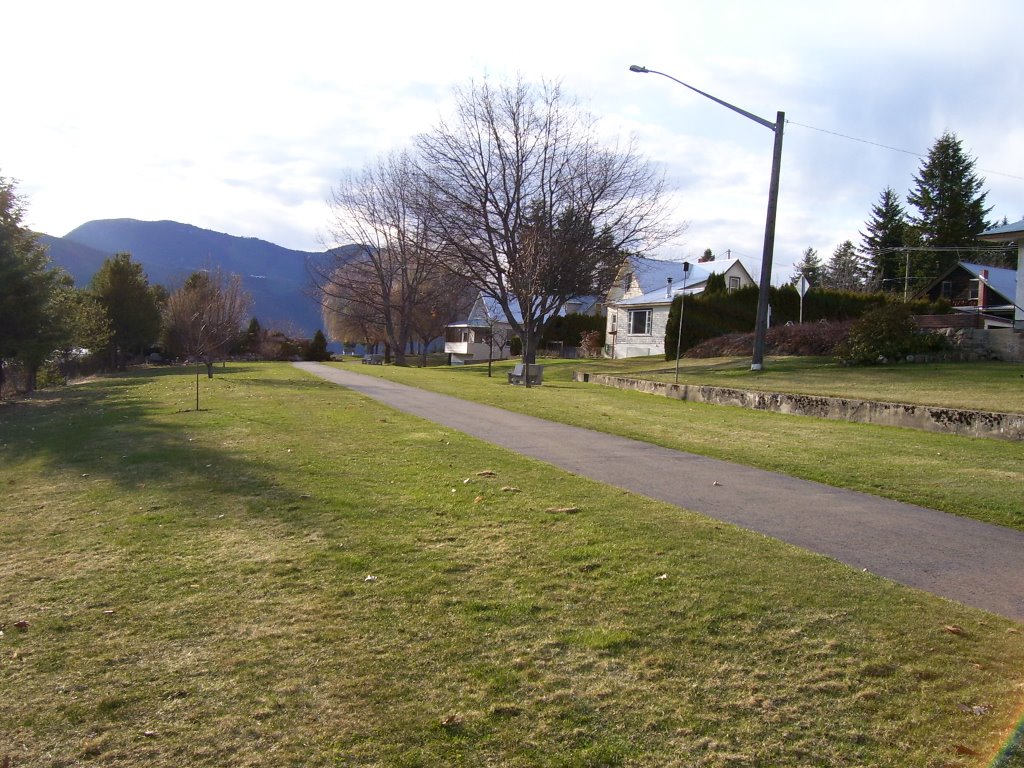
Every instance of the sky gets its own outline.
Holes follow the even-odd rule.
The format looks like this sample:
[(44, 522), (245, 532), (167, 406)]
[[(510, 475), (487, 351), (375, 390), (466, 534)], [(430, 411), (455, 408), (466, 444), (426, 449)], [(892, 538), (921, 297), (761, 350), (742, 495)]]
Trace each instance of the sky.
[(846, 1), (664, 0), (628, 3), (519, 0), (515, 3), (291, 1), (49, 2), (7, 4), (0, 39), (5, 61), (4, 109), (0, 118), (0, 175), (16, 179), (27, 204), (26, 225), (57, 237), (92, 219), (167, 219), (306, 251), (328, 247), (329, 193), (342, 176), (412, 142), (451, 113), (455, 88), (473, 81), (555, 80), (593, 116), (608, 144), (628, 142), (666, 174), (674, 222), (688, 225), (680, 237), (651, 255), (695, 260), (709, 247), (718, 257), (738, 256), (757, 280), (760, 267), (774, 136), (770, 130), (662, 76), (629, 72), (633, 63), (667, 74), (774, 123), (777, 111), (786, 112), (773, 281), (786, 281), (808, 246), (825, 259), (847, 238), (856, 244), (884, 187), (893, 187), (904, 200), (928, 150), (945, 130), (957, 134), (985, 181), (991, 220), (1024, 218), (1024, 81), (1019, 32), (1024, 25), (1024, 5), (1017, 0)]

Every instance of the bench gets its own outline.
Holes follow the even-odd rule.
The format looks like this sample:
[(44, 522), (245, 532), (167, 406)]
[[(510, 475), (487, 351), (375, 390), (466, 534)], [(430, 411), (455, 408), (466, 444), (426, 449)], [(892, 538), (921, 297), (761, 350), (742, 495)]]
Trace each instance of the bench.
[[(508, 384), (521, 385), (526, 383), (525, 376), (525, 370), (526, 366), (522, 364), (516, 364), (512, 371), (508, 373)], [(543, 366), (534, 364), (529, 365), (529, 385), (541, 385), (543, 378)]]
[(362, 359), (361, 364), (382, 365), (384, 360), (384, 356), (380, 354), (366, 354)]

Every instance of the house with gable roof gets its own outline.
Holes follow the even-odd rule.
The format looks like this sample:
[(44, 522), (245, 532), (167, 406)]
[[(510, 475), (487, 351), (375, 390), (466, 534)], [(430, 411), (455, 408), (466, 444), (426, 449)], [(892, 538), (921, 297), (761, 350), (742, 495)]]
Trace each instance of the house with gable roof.
[[(452, 365), (462, 365), (468, 362), (475, 362), (491, 360), (505, 360), (511, 356), (510, 349), (513, 331), (504, 311), (495, 299), (479, 293), (466, 318), (446, 325), (444, 350)], [(518, 306), (513, 305), (513, 310), (518, 313)]]
[[(489, 360), (505, 360), (511, 357), (511, 342), (514, 335), (511, 324), (499, 302), (492, 297), (478, 293), (467, 318), (446, 325), (444, 352), (449, 354), (451, 365), (461, 365), (472, 362), (485, 362)], [(559, 315), (576, 314), (599, 314), (601, 305), (598, 297), (594, 296), (575, 297), (566, 302)], [(513, 300), (510, 308), (517, 323), (521, 322), (522, 318), (518, 303)]]
[(607, 315), (605, 355), (614, 359), (650, 355), (663, 355), (666, 328), (670, 306), (674, 298), (682, 293), (693, 295), (703, 292), (712, 273), (723, 275), (728, 290), (757, 285), (739, 259), (718, 260), (700, 263), (691, 263), (684, 280), (683, 262), (666, 261), (631, 255), (623, 264), (605, 299)]
[(955, 324), (962, 326), (967, 325), (980, 328), (1012, 328), (1014, 321), (1014, 301), (1018, 273), (1011, 269), (960, 261), (921, 290), (918, 295), (934, 300), (947, 299), (963, 321)]
[(1015, 275), (1016, 279), (1014, 290), (1006, 295), (1013, 300), (1014, 311), (1013, 315), (1014, 319), (1013, 326), (1016, 330), (1024, 331), (1024, 219), (1010, 224), (1002, 225), (991, 228), (981, 233), (978, 238), (983, 241), (1001, 243), (1015, 243), (1018, 250), (1018, 261)]

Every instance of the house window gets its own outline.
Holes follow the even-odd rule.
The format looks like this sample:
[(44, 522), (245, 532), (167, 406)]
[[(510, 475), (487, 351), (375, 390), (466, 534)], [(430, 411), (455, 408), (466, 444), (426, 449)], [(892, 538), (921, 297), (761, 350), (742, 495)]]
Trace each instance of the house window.
[(652, 310), (646, 309), (644, 310), (633, 310), (629, 312), (629, 326), (631, 335), (651, 335)]
[(623, 292), (628, 292), (630, 288), (632, 280), (632, 272), (627, 272), (624, 276), (623, 280), (622, 287)]
[(952, 281), (944, 280), (941, 284), (941, 290), (940, 297), (946, 299), (952, 299)]
[(730, 276), (728, 279), (728, 291), (732, 292), (738, 290), (741, 282), (739, 276)]
[(610, 328), (609, 332), (613, 334), (617, 333), (617, 327), (618, 311), (613, 309), (610, 313)]
[(978, 301), (980, 293), (979, 289), (980, 281), (976, 279), (970, 279), (968, 289), (969, 295), (968, 297), (970, 301), (975, 303)]

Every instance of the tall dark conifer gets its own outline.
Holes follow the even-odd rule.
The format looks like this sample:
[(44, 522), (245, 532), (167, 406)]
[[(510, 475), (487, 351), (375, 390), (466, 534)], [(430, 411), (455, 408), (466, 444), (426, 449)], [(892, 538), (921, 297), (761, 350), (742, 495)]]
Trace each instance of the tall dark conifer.
[(898, 195), (892, 188), (886, 187), (882, 192), (878, 202), (872, 207), (871, 218), (866, 224), (866, 232), (861, 232), (862, 250), (869, 260), (872, 285), (883, 291), (902, 291), (905, 271), (905, 254), (899, 250), (909, 244), (907, 215)]
[[(975, 174), (975, 159), (964, 152), (960, 138), (947, 131), (935, 143), (914, 179), (915, 187), (908, 192), (907, 200), (918, 212), (909, 218), (923, 245), (937, 250), (923, 253), (917, 262), (916, 270), (912, 259), (912, 271), (922, 272), (929, 271), (935, 276), (954, 265), (959, 258), (971, 258), (973, 249), (979, 246), (977, 235), (987, 228), (986, 217), (992, 206), (985, 207), (987, 192), (982, 191), (984, 180)], [(964, 249), (958, 252), (938, 249), (954, 247)]]

